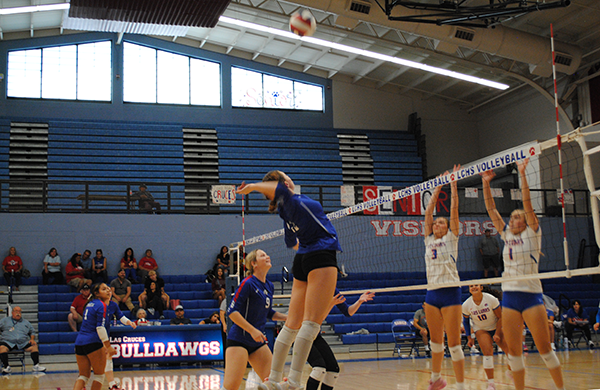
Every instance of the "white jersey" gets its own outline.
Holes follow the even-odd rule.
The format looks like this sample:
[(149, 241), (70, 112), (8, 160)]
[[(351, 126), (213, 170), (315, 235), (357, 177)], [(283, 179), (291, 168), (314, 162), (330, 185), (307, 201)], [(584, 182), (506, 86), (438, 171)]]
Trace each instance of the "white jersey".
[[(503, 277), (509, 277), (538, 274), (539, 262), (542, 237), (541, 226), (536, 233), (528, 226), (524, 231), (517, 235), (512, 234), (507, 224), (504, 231), (501, 234), (501, 238), (505, 243), (503, 251), (504, 270)], [(543, 292), (541, 283), (539, 279), (533, 280), (513, 281), (502, 282), (502, 287), (503, 291), (514, 291), (535, 293), (539, 293)]]
[(482, 300), (479, 305), (475, 304), (471, 295), (462, 305), (462, 312), (464, 316), (468, 317), (472, 320), (473, 328), (473, 334), (479, 330), (491, 331), (495, 330), (498, 319), (493, 310), (498, 308), (500, 304), (498, 299), (492, 295), (484, 292)]
[[(438, 239), (432, 234), (424, 239), (426, 249), (425, 251), (426, 271), (428, 284), (438, 284), (456, 282), (460, 281), (456, 265), (456, 261), (458, 252), (458, 238), (450, 229), (446, 235)], [(440, 287), (428, 288), (429, 291)]]

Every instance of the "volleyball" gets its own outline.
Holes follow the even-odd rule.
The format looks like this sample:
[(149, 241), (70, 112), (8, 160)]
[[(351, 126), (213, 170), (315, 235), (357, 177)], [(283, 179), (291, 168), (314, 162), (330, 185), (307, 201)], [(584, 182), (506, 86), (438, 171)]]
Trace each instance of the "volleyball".
[(291, 15), (289, 25), (290, 31), (297, 35), (302, 36), (312, 36), (316, 30), (317, 25), (316, 20), (310, 11), (305, 9), (306, 10), (296, 11)]

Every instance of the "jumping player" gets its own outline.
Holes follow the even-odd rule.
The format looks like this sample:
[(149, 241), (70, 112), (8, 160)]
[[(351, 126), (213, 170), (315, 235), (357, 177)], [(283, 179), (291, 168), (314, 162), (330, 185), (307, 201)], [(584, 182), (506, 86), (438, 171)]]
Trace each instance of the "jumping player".
[[(503, 331), (508, 349), (508, 357), (514, 379), (515, 389), (521, 390), (525, 387), (525, 370), (522, 345), (523, 320), (526, 324), (558, 390), (564, 389), (561, 365), (555, 353), (551, 348), (545, 307), (542, 295), (542, 286), (539, 279), (518, 281), (507, 281), (502, 283), (503, 294), (502, 309)], [(509, 224), (506, 225), (497, 209), (491, 193), (490, 182), (496, 176), (492, 170), (481, 174), (485, 204), (490, 218), (505, 244), (503, 251), (504, 272), (502, 277), (509, 277), (538, 274), (538, 265), (541, 252), (542, 232), (531, 202), (531, 198), (525, 171), (530, 159), (517, 162), (521, 185), (523, 209), (514, 210), (510, 216)]]
[(267, 273), (271, 267), (271, 259), (264, 251), (258, 249), (249, 253), (245, 260), (249, 275), (239, 285), (228, 310), (228, 314), (233, 323), (227, 336), (226, 365), (223, 386), (220, 390), (237, 390), (242, 382), (247, 363), (248, 361), (261, 379), (267, 376), (271, 365), (272, 355), (267, 343), (267, 338), (264, 333), (267, 318), (283, 322), (287, 316), (272, 309), (274, 288), (273, 283), (266, 279)]
[[(302, 387), (301, 382), (302, 370), (307, 360), (313, 341), (321, 331), (321, 324), (330, 310), (330, 301), (322, 297), (333, 297), (337, 279), (337, 267), (336, 252), (341, 250), (335, 229), (325, 214), (321, 205), (307, 196), (294, 194), (295, 185), (291, 178), (281, 171), (272, 171), (267, 173), (260, 183), (242, 184), (235, 192), (248, 195), (252, 191), (260, 192), (270, 200), (269, 211), (278, 213), (284, 222), (285, 240), (287, 247), (298, 248), (292, 268), (294, 278), (287, 321), (275, 342), (271, 371), (268, 380), (258, 387), (262, 390), (285, 388), (296, 389)], [(287, 382), (282, 382), (284, 364), (290, 348), (295, 341), (294, 352)]]
[[(444, 330), (446, 334), (456, 380), (456, 390), (464, 390), (464, 355), (461, 345), (461, 287), (449, 287), (447, 288), (428, 288), (425, 301), (425, 311), (430, 333), (430, 346), (432, 357), (432, 372), (428, 390), (440, 390), (447, 386), (446, 380), (441, 377), (441, 371), (444, 354)], [(428, 285), (455, 282), (460, 282), (456, 265), (458, 249), (459, 221), (457, 184), (455, 180), (451, 185), (451, 197), (450, 220), (440, 217), (434, 220), (433, 215), (442, 186), (437, 187), (433, 192), (426, 209), (424, 229), (425, 237), (425, 259)], [(454, 172), (459, 170), (461, 166), (454, 166)]]
[[(468, 344), (471, 348), (474, 344), (471, 334), (475, 334), (483, 355), (483, 367), (488, 379), (488, 383), (487, 390), (495, 390), (494, 376), (493, 347), (493, 341), (504, 351), (507, 351), (507, 347), (504, 341), (502, 331), (502, 319), (500, 303), (496, 297), (489, 293), (483, 292), (483, 286), (479, 285), (472, 285), (468, 287), (471, 295), (462, 305), (463, 321), (468, 340)], [(473, 331), (470, 324), (473, 320)]]

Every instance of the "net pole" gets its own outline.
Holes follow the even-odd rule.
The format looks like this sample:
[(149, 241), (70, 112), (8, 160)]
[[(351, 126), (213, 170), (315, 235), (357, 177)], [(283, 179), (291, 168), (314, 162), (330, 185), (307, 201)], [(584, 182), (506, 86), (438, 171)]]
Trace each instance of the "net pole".
[(560, 133), (559, 114), (556, 71), (555, 60), (554, 33), (553, 35), (553, 24), (550, 25), (551, 33), (552, 66), (554, 90), (554, 98), (556, 117), (557, 144), (558, 152), (559, 173), (560, 191), (560, 197), (562, 213), (563, 233), (563, 247), (567, 277), (570, 277), (570, 269), (566, 225), (566, 214), (564, 198), (563, 165), (562, 167), (562, 138)]

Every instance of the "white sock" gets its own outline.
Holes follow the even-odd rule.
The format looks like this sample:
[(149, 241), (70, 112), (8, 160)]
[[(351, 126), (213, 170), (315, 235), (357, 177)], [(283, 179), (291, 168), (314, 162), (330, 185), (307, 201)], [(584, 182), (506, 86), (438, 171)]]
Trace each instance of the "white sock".
[(456, 382), (456, 389), (459, 390), (463, 390), (465, 389), (464, 385), (464, 381), (463, 383)]
[(494, 384), (492, 383), (494, 383), (494, 379), (492, 378), (493, 379), (488, 379), (488, 383)]
[(436, 373), (432, 372), (431, 375), (431, 382), (433, 383), (439, 379), (440, 377), (441, 379), (441, 373)]

